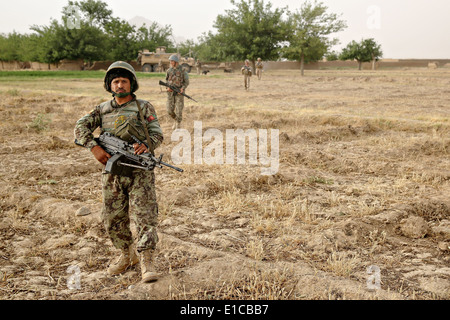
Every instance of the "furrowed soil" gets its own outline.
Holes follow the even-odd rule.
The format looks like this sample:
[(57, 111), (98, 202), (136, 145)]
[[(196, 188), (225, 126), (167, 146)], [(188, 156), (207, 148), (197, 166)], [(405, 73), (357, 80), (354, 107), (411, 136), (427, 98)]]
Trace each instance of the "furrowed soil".
[[(450, 70), (409, 69), (371, 72), (342, 70), (308, 72), (301, 78), (298, 71), (269, 71), (259, 81), (253, 76), (250, 91), (244, 91), (242, 75), (214, 72), (207, 76), (192, 76), (188, 94), (200, 102), (186, 101), (184, 128), (191, 134), (192, 158), (194, 154), (194, 122), (201, 122), (202, 130), (216, 129), (225, 135), (228, 129), (252, 129), (261, 136), (279, 130), (279, 171), (273, 176), (261, 175), (262, 163), (228, 164), (182, 164), (183, 174), (167, 168), (156, 170), (156, 184), (160, 214), (159, 237), (155, 266), (163, 276), (157, 283), (141, 284), (139, 264), (117, 278), (108, 276), (105, 269), (118, 254), (105, 233), (100, 216), (102, 206), (101, 167), (89, 151), (74, 145), (73, 129), (77, 120), (110, 97), (105, 93), (101, 79), (58, 79), (0, 80), (0, 131), (0, 299), (50, 300), (93, 299), (357, 299), (450, 299), (450, 247)], [(164, 143), (156, 152), (172, 163), (171, 153), (182, 141), (172, 141), (172, 124), (165, 110), (165, 95), (158, 86), (158, 78), (140, 81), (139, 98), (149, 100), (155, 106), (165, 137)]]

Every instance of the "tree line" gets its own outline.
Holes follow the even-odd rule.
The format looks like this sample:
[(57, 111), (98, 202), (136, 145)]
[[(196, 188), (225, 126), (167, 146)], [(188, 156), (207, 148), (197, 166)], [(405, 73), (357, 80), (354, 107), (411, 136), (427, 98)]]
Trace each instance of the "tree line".
[(340, 53), (330, 52), (331, 48), (339, 42), (338, 38), (332, 36), (348, 27), (338, 14), (328, 12), (328, 8), (322, 2), (306, 0), (299, 9), (293, 12), (286, 8), (273, 8), (271, 3), (263, 0), (230, 0), (234, 7), (217, 16), (213, 26), (215, 30), (203, 33), (197, 41), (189, 40), (179, 44), (175, 43), (171, 25), (162, 26), (156, 22), (141, 27), (137, 27), (122, 19), (114, 17), (106, 2), (98, 0), (85, 0), (83, 1), (69, 1), (62, 11), (61, 22), (53, 18), (47, 26), (32, 25), (30, 34), (21, 34), (14, 32), (7, 35), (0, 34), (0, 60), (36, 61), (46, 63), (54, 63), (64, 59), (81, 59), (87, 62), (107, 60), (135, 60), (139, 50), (146, 49), (153, 51), (159, 46), (166, 46), (169, 52), (178, 52), (183, 55), (193, 53), (194, 57), (202, 61), (240, 61), (248, 59), (254, 63), (258, 58), (267, 61), (288, 60), (301, 62), (302, 74), (304, 63), (318, 61), (326, 57), (330, 60), (355, 60), (362, 62), (375, 61), (382, 57), (381, 46), (373, 39), (363, 39), (359, 42), (353, 41)]

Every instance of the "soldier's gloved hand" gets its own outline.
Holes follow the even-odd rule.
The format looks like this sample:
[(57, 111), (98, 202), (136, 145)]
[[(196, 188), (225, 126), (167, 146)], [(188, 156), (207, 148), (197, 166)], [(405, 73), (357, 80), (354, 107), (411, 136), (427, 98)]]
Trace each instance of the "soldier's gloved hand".
[(104, 149), (99, 146), (94, 146), (91, 150), (91, 151), (96, 159), (101, 163), (104, 165), (106, 165), (108, 161), (111, 157)]

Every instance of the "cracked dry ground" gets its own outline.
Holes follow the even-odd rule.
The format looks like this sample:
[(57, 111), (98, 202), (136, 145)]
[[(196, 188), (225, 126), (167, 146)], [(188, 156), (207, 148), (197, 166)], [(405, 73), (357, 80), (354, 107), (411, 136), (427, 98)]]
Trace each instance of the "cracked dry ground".
[[(253, 78), (250, 92), (243, 91), (241, 76), (216, 73), (203, 77), (192, 76), (189, 92), (199, 103), (186, 101), (184, 126), (193, 135), (194, 121), (202, 121), (203, 132), (214, 127), (225, 134), (227, 129), (280, 129), (280, 169), (275, 176), (261, 176), (260, 165), (225, 165), (185, 164), (183, 175), (169, 169), (157, 170), (157, 190), (160, 209), (160, 239), (155, 265), (164, 277), (154, 284), (141, 284), (139, 265), (118, 277), (107, 277), (105, 270), (117, 253), (106, 236), (100, 219), (101, 199), (100, 183), (101, 167), (88, 151), (73, 145), (73, 126), (78, 119), (107, 98), (100, 79), (44, 79), (0, 82), (2, 120), (0, 124), (0, 299), (368, 299), (449, 299), (450, 191), (450, 129), (450, 70), (411, 70), (370, 72), (340, 71), (311, 71), (303, 78), (295, 71), (268, 71), (260, 82)], [(154, 79), (141, 80), (140, 98), (149, 100), (155, 105), (166, 139), (157, 154), (164, 153), (168, 162), (173, 148), (180, 142), (171, 140), (171, 123), (165, 113), (165, 98)], [(73, 266), (81, 272), (80, 289), (70, 290)], [(380, 289), (369, 288), (376, 276), (367, 269), (380, 271)], [(78, 217), (77, 212), (91, 213)]]

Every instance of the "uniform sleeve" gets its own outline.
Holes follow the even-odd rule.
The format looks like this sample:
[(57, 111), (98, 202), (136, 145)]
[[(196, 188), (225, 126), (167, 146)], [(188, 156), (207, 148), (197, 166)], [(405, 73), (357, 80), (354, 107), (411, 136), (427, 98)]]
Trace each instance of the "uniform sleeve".
[(159, 147), (162, 143), (164, 139), (162, 130), (160, 126), (159, 122), (155, 109), (151, 103), (147, 102), (144, 108), (145, 108), (144, 115), (147, 123), (146, 123), (151, 142), (154, 150)]
[(169, 79), (169, 72), (171, 69), (170, 67), (166, 72), (166, 79), (165, 77), (166, 81), (166, 83)]
[(182, 84), (182, 87), (185, 91), (188, 86), (189, 86), (190, 82), (188, 73), (185, 71), (184, 70), (183, 76), (184, 80)]
[(77, 121), (74, 132), (76, 143), (89, 149), (91, 149), (98, 144), (95, 142), (93, 133), (97, 128), (101, 126), (100, 106), (97, 106), (92, 112), (86, 115)]

